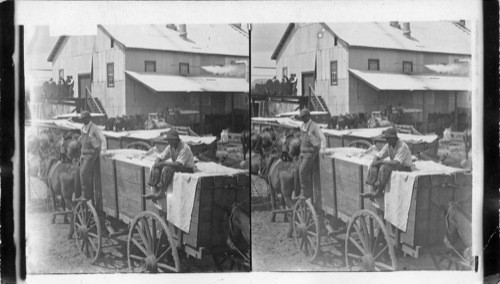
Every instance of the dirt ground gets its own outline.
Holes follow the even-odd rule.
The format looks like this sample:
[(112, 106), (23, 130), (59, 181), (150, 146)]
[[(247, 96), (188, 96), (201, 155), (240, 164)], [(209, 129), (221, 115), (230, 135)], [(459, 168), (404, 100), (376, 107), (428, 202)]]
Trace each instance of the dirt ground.
[[(128, 273), (127, 254), (127, 235), (113, 239), (103, 238), (103, 253), (95, 264), (89, 264), (79, 251), (75, 240), (65, 238), (71, 225), (63, 223), (63, 216), (57, 216), (55, 224), (51, 224), (51, 215), (46, 208), (38, 208), (37, 210), (26, 214), (26, 254), (27, 270), (29, 274), (87, 273)], [(183, 252), (179, 250), (179, 255), (183, 272), (212, 272), (217, 269), (210, 255), (201, 259), (187, 258)], [(216, 153), (218, 157), (225, 157), (224, 165), (237, 167), (242, 160), (241, 146), (228, 144)], [(32, 179), (32, 198), (40, 202), (46, 195), (44, 185), (39, 179)], [(238, 271), (237, 268), (229, 269), (230, 263), (223, 263), (223, 271)]]
[[(283, 214), (278, 214), (276, 223), (271, 223), (271, 215), (269, 211), (269, 207), (265, 205), (267, 190), (267, 186), (263, 180), (256, 176), (252, 176), (252, 267), (253, 271), (345, 271), (345, 257), (340, 255), (338, 248), (343, 249), (333, 244), (332, 240), (322, 236), (320, 248), (321, 252), (319, 260), (312, 263), (308, 261), (303, 253), (295, 246), (295, 242), (293, 238), (287, 238), (287, 232), (290, 224), (283, 222)], [(428, 253), (425, 253), (417, 259), (409, 256), (397, 255), (398, 270), (435, 270), (431, 257)], [(441, 143), (438, 153), (440, 155), (448, 154), (447, 162), (452, 162), (460, 164), (465, 155), (462, 145), (450, 143)]]

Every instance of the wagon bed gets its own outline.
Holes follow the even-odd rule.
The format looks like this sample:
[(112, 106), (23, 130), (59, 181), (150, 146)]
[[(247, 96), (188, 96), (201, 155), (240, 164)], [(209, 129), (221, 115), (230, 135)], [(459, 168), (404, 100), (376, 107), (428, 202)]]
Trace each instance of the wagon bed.
[[(429, 248), (442, 243), (446, 227), (439, 206), (446, 205), (451, 202), (462, 202), (464, 210), (470, 215), (472, 210), (471, 196), (472, 192), (472, 175), (462, 170), (441, 166), (431, 162), (425, 162), (437, 165), (433, 168), (416, 176), (409, 208), (406, 231), (400, 230), (386, 222), (388, 232), (395, 247), (400, 249), (405, 253), (417, 258), (422, 248)], [(372, 158), (358, 158), (364, 150), (352, 148), (341, 148), (337, 149), (331, 149), (320, 159), (320, 175), (319, 190), (322, 209), (329, 215), (340, 218), (345, 222), (358, 211), (365, 209), (374, 212), (378, 212), (369, 199), (361, 198), (359, 194), (370, 190), (368, 185), (364, 182), (368, 173), (368, 168)], [(380, 210), (384, 211), (383, 200)]]
[[(249, 177), (247, 173), (221, 166), (216, 166), (227, 172), (200, 177), (196, 186), (196, 191), (190, 221), (189, 232), (184, 232), (170, 222), (166, 222), (178, 249), (182, 249), (189, 255), (200, 258), (204, 255), (227, 250), (226, 244), (225, 219), (224, 213), (217, 206), (225, 206), (230, 207), (236, 203), (241, 204), (245, 211), (249, 213)], [(118, 155), (114, 157), (101, 157), (100, 165), (102, 186), (98, 194), (96, 208), (107, 215), (129, 224), (142, 211), (156, 212), (167, 221), (166, 199), (159, 200), (157, 206), (151, 201), (147, 201), (141, 196), (149, 193), (149, 187), (146, 183), (149, 176), (150, 168), (155, 158), (145, 158), (140, 161), (136, 158), (130, 159), (125, 155)], [(129, 149), (112, 151), (126, 153), (135, 157), (145, 152)]]

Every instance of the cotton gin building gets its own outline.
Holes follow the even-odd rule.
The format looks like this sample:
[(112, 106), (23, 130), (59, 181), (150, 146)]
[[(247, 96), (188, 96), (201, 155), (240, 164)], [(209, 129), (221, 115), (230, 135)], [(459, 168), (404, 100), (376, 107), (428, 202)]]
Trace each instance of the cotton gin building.
[[(205, 116), (214, 115), (248, 115), (248, 95), (249, 85), (246, 78), (246, 71), (249, 58), (248, 51), (248, 34), (238, 25), (163, 25), (123, 26), (98, 26), (96, 36), (88, 37), (62, 37), (48, 59), (53, 63), (54, 77), (71, 74), (78, 79), (75, 89), (75, 95), (81, 98), (90, 97), (110, 116), (145, 114), (177, 108), (199, 114), (199, 121), (203, 128)], [(239, 128), (233, 126), (232, 120), (226, 127)]]
[(471, 100), (471, 82), (469, 74), (469, 67), (471, 59), (471, 34), (464, 21), (454, 22), (389, 22), (290, 24), (278, 44), (272, 55), (272, 59), (276, 61), (276, 74), (278, 78), (295, 73), (298, 79), (298, 94), (307, 96), (311, 94), (322, 97), (331, 115), (362, 112), (367, 113), (385, 108), (389, 104), (396, 106), (400, 105), (407, 109), (419, 109), (423, 111), (423, 120), (427, 118), (427, 113), (450, 113), (454, 111), (465, 114), (470, 118)]

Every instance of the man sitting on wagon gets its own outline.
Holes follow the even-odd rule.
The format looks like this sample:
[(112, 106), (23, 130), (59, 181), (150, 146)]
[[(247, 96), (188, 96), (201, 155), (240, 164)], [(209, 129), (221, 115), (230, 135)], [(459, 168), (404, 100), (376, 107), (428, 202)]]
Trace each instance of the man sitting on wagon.
[[(393, 127), (384, 132), (384, 134), (387, 144), (383, 147), (381, 151), (376, 154), (370, 166), (366, 182), (368, 184), (372, 186), (372, 192), (362, 193), (361, 196), (366, 198), (370, 198), (372, 201), (376, 198), (381, 196), (385, 187), (391, 176), (392, 171), (410, 171), (413, 164), (412, 162), (410, 149), (406, 143), (398, 139), (397, 132)], [(387, 157), (391, 158), (388, 160), (384, 159)]]
[[(167, 134), (166, 140), (169, 144), (156, 160), (149, 178), (148, 185), (155, 187), (156, 191), (155, 193), (145, 196), (146, 199), (158, 199), (172, 181), (175, 172), (181, 172), (192, 173), (195, 166), (194, 163), (194, 157), (189, 145), (181, 141), (178, 132), (175, 130), (170, 130)], [(170, 157), (172, 162), (166, 162)]]

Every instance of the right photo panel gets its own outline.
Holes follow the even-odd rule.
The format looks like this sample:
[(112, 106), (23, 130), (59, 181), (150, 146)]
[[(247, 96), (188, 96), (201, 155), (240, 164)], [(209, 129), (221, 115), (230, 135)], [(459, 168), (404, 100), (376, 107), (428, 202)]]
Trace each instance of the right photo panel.
[(472, 67), (477, 59), (472, 48), (474, 23), (466, 18), (453, 21), (403, 22), (357, 22), (254, 24), (251, 34), (251, 187), (252, 271), (383, 271), (406, 270), (474, 270), (472, 222), (472, 95), (476, 96), (473, 86)]

